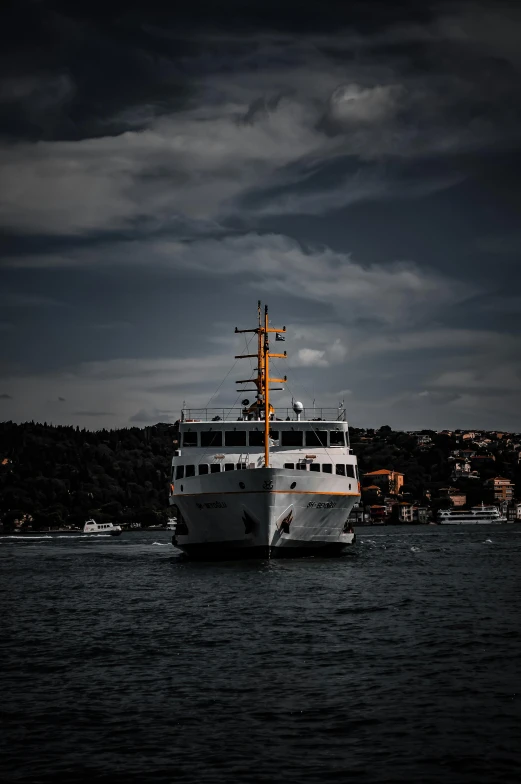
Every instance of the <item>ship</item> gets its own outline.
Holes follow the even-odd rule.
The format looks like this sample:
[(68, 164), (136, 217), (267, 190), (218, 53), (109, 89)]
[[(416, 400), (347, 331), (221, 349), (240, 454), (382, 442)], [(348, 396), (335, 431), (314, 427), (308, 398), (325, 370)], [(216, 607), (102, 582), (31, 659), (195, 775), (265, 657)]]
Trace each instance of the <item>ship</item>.
[(444, 525), (473, 525), (480, 524), (485, 525), (506, 523), (507, 519), (499, 510), (496, 506), (490, 505), (486, 506), (482, 503), (481, 505), (475, 506), (468, 510), (452, 509), (438, 510), (438, 523)]
[(335, 409), (314, 408), (306, 410), (298, 400), (289, 408), (275, 410), (270, 401), (271, 392), (283, 389), (272, 384), (286, 384), (287, 376), (275, 378), (270, 375), (274, 359), (285, 360), (288, 354), (270, 350), (270, 339), (285, 341), (286, 328), (271, 328), (266, 305), (263, 312), (258, 302), (258, 326), (252, 329), (235, 329), (235, 333), (253, 333), (257, 341), (257, 353), (236, 355), (235, 359), (256, 359), (255, 377), (237, 381), (240, 394), (254, 392), (254, 400), (243, 399), (240, 407), (227, 409), (193, 409), (183, 407), (174, 437), (174, 451), (169, 503), (176, 508), (177, 524), (172, 543), (190, 558), (208, 559), (254, 557), (266, 558), (313, 555), (337, 555), (354, 545), (356, 538), (349, 516), (353, 505), (361, 499), (357, 460), (350, 447), (345, 408), (342, 403)]

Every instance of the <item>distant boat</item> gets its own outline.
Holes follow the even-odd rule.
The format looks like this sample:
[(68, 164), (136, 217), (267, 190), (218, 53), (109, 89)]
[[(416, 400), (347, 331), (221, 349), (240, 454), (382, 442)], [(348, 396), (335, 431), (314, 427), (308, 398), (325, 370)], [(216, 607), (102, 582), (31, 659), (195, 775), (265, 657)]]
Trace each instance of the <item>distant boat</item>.
[(177, 518), (175, 517), (169, 517), (167, 522), (166, 529), (167, 530), (175, 531), (176, 530), (177, 522)]
[(476, 506), (469, 510), (449, 509), (438, 511), (438, 523), (444, 525), (454, 525), (499, 524), (507, 522), (507, 518), (501, 514), (496, 506), (491, 505), (487, 506), (481, 504), (480, 506)]
[(118, 525), (114, 526), (111, 522), (109, 523), (97, 523), (94, 519), (90, 519), (85, 522), (83, 529), (83, 532), (92, 534), (97, 533), (108, 534), (114, 536), (119, 536), (122, 532), (122, 528)]

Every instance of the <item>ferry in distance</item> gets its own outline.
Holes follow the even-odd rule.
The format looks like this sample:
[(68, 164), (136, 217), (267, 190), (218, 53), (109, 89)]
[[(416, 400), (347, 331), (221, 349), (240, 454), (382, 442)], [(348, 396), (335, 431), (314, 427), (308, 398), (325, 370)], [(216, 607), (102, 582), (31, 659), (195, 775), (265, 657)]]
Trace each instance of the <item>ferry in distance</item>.
[(473, 507), (469, 510), (449, 509), (438, 511), (438, 520), (439, 524), (446, 525), (499, 524), (507, 522), (507, 518), (501, 514), (498, 508), (492, 505), (486, 506), (483, 504)]
[(349, 520), (350, 511), (360, 498), (357, 461), (349, 445), (348, 426), (343, 405), (335, 409), (306, 411), (300, 402), (295, 402), (291, 409), (275, 410), (270, 401), (271, 384), (285, 384), (286, 378), (271, 377), (272, 359), (286, 359), (286, 351), (277, 354), (270, 349), (270, 338), (284, 342), (286, 329), (269, 326), (267, 306), (262, 313), (258, 302), (258, 327), (234, 332), (256, 335), (257, 352), (235, 357), (256, 359), (255, 377), (236, 382), (254, 386), (240, 389), (240, 394), (254, 391), (254, 402), (243, 399), (241, 408), (196, 410), (184, 408), (174, 438), (170, 503), (177, 508), (177, 526), (171, 542), (192, 558), (268, 557), (339, 554), (355, 542), (355, 534)]

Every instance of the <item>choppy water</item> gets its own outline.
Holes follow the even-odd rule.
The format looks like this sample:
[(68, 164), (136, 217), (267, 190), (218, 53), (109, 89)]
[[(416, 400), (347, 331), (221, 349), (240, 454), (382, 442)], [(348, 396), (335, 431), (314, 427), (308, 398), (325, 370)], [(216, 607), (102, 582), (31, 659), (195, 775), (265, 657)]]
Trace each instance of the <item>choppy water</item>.
[(521, 526), (457, 529), (439, 527), (359, 529), (357, 551), (339, 559), (206, 564), (185, 562), (176, 555), (167, 532), (133, 533), (120, 537), (0, 538), (0, 573), (3, 635), (0, 643), (2, 780), (17, 782), (85, 781), (108, 782), (348, 782), (519, 782), (521, 760), (520, 631), (521, 609)]

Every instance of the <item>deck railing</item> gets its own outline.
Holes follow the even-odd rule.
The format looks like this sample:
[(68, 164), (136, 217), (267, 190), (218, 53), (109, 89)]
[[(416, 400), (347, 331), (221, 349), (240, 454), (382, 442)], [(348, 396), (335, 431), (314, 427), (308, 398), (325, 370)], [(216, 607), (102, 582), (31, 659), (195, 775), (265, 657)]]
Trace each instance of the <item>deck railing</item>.
[[(244, 414), (244, 409), (240, 407), (234, 407), (230, 408), (204, 408), (200, 409), (186, 408), (182, 409), (181, 416), (181, 421), (197, 420), (204, 421), (244, 421), (246, 418)], [(343, 407), (329, 408), (309, 407), (304, 409), (300, 414), (301, 420), (316, 421), (346, 421), (346, 409)], [(286, 420), (297, 421), (297, 416), (292, 407), (285, 408), (277, 407), (275, 411), (275, 416), (273, 421), (282, 421)]]

